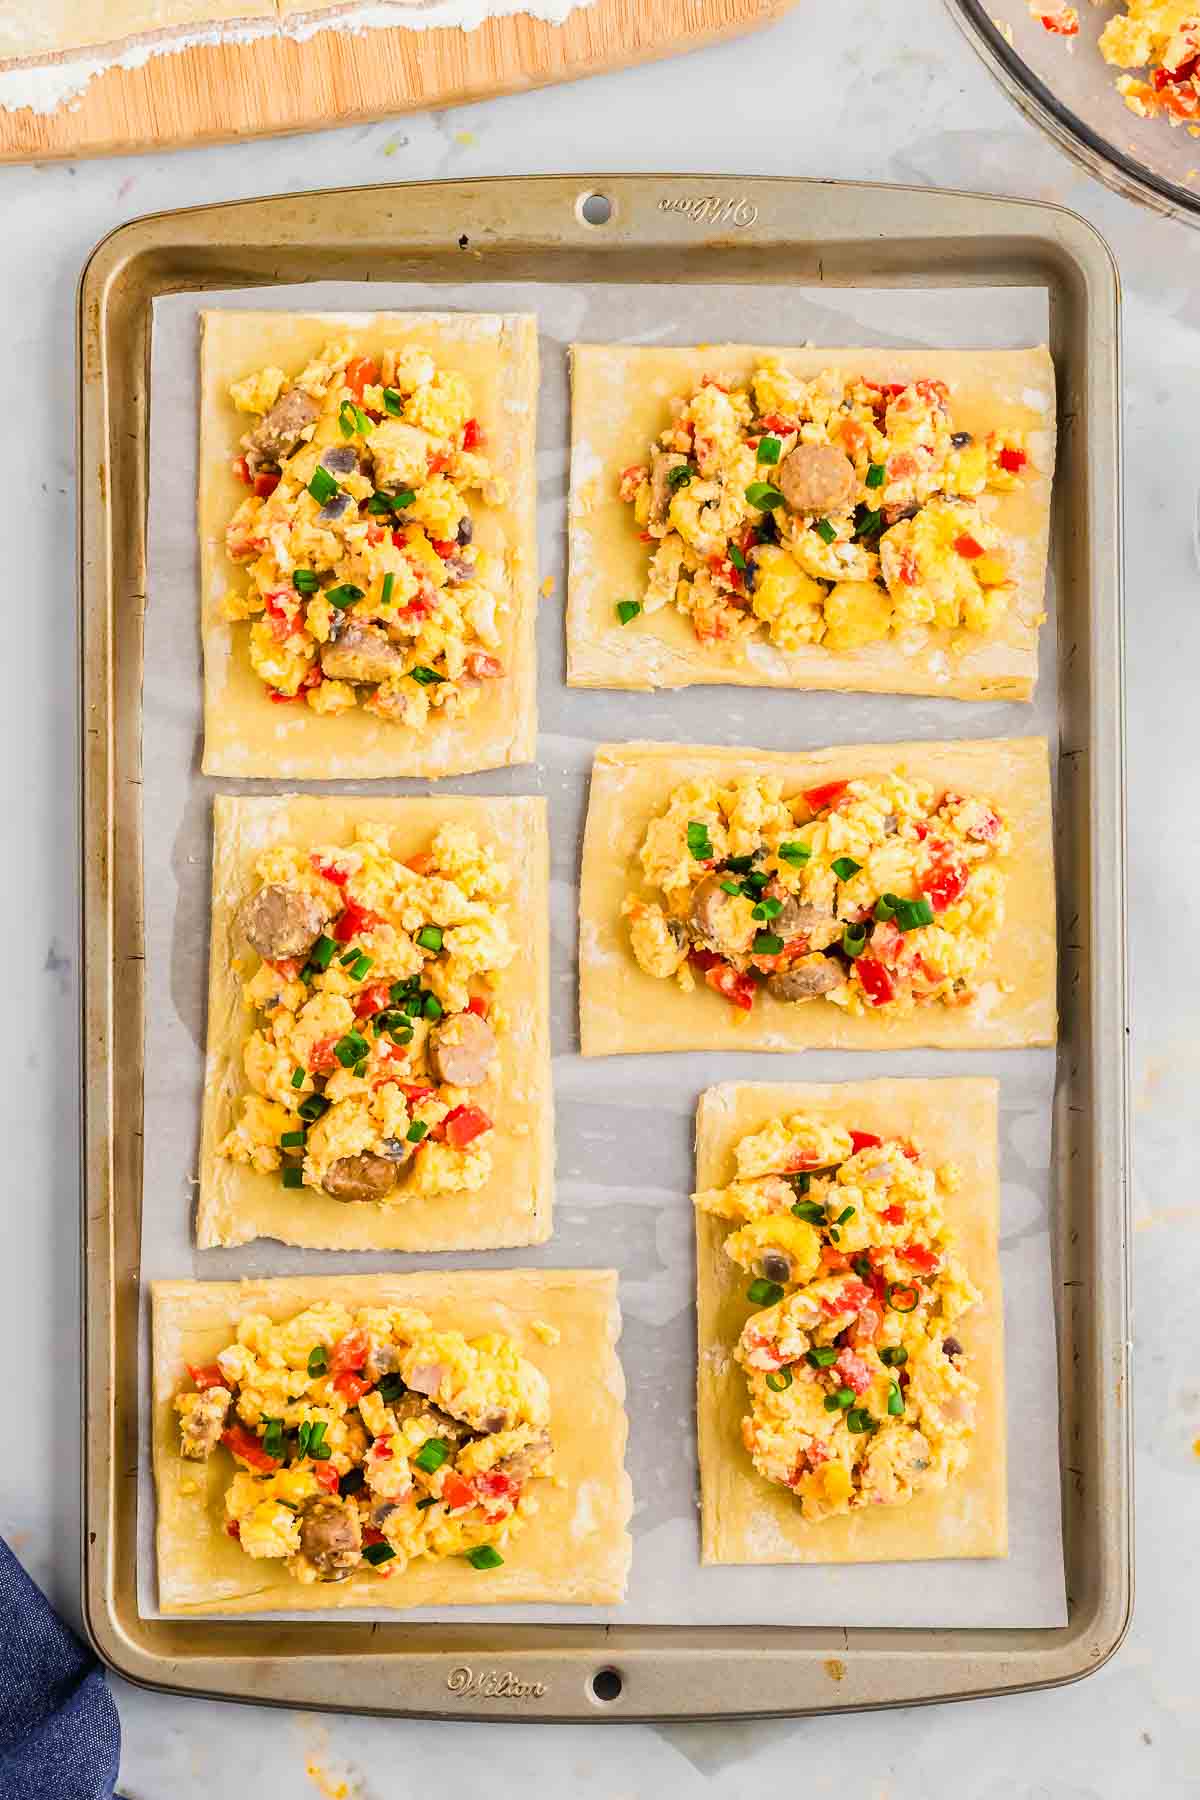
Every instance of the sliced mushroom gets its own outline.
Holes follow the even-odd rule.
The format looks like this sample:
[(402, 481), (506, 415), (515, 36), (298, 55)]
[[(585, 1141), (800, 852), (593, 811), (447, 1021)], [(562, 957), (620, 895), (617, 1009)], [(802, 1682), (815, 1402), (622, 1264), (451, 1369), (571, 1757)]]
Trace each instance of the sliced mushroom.
[(196, 1460), (206, 1459), (219, 1441), (227, 1420), (232, 1403), (232, 1393), (223, 1386), (214, 1386), (199, 1392), (181, 1396), (180, 1413), (180, 1448), (182, 1456)]
[(492, 1466), (494, 1471), (505, 1475), (510, 1479), (518, 1482), (527, 1479), (535, 1464), (542, 1462), (551, 1450), (551, 1440), (548, 1431), (542, 1430), (526, 1445), (499, 1460)]
[(301, 1552), (316, 1571), (319, 1579), (329, 1581), (342, 1580), (362, 1562), (361, 1524), (357, 1507), (331, 1496), (319, 1496), (305, 1500), (299, 1515)]
[(473, 1013), (467, 1012), (452, 1016), (430, 1033), (427, 1049), (431, 1072), (438, 1082), (458, 1087), (474, 1087), (485, 1080), (497, 1048), (495, 1035), (487, 1020)]
[(318, 511), (317, 518), (320, 523), (331, 523), (340, 520), (355, 504), (351, 495), (340, 489)]
[(261, 888), (244, 902), (238, 914), (238, 926), (263, 960), (274, 963), (307, 956), (324, 925), (325, 913), (319, 901), (311, 894), (275, 882)]
[(726, 893), (721, 883), (731, 878), (715, 871), (706, 875), (693, 890), (690, 906), (690, 922), (693, 933), (715, 950), (728, 954), (743, 954), (751, 942), (754, 927), (749, 908), (737, 905), (737, 897)]
[(377, 626), (347, 619), (335, 642), (326, 642), (321, 649), (321, 668), (326, 677), (357, 683), (376, 683), (403, 672), (405, 656), (389, 639), (385, 631)]
[(802, 963), (791, 969), (775, 972), (767, 978), (767, 990), (775, 999), (784, 1002), (800, 1002), (828, 993), (840, 985), (844, 978), (839, 964), (829, 957)]
[(462, 546), (470, 545), (473, 538), (473, 522), (470, 515), (464, 515), (459, 522), (456, 535), (458, 544)]
[(251, 434), (248, 445), (248, 461), (255, 465), (262, 463), (279, 464), (295, 450), (304, 431), (317, 420), (320, 410), (318, 403), (299, 387), (290, 387), (280, 394), (274, 405)]
[(812, 515), (821, 515), (846, 508), (852, 500), (858, 482), (853, 464), (843, 451), (830, 444), (798, 444), (778, 467), (777, 485), (790, 507), (797, 512)]
[(413, 1392), (406, 1392), (393, 1405), (392, 1409), (398, 1422), (402, 1424), (412, 1419), (425, 1418), (432, 1419), (437, 1427), (437, 1434), (455, 1450), (475, 1435), (469, 1426), (446, 1413), (425, 1397)]
[(326, 1173), (323, 1184), (326, 1192), (336, 1199), (349, 1203), (381, 1201), (395, 1185), (397, 1176), (397, 1164), (391, 1159), (365, 1151), (355, 1155), (340, 1158), (334, 1162)]
[(798, 936), (809, 935), (832, 922), (832, 910), (801, 901), (790, 895), (783, 900), (782, 909), (771, 922), (771, 929), (786, 942)]
[(961, 1356), (963, 1352), (963, 1347), (957, 1338), (950, 1336), (943, 1340), (942, 1348), (944, 1353), (947, 1357)]
[(396, 1372), (400, 1368), (401, 1356), (399, 1348), (393, 1344), (386, 1343), (378, 1343), (372, 1338), (363, 1367), (363, 1375), (372, 1385), (377, 1384), (385, 1375)]
[(672, 471), (687, 466), (687, 456), (676, 452), (657, 452), (652, 456), (650, 475), (650, 500), (647, 524), (651, 527), (665, 525), (671, 501), (674, 490), (669, 478)]
[(320, 459), (320, 465), (332, 474), (339, 476), (346, 476), (359, 470), (359, 455), (351, 444), (339, 445), (334, 444), (323, 450)]

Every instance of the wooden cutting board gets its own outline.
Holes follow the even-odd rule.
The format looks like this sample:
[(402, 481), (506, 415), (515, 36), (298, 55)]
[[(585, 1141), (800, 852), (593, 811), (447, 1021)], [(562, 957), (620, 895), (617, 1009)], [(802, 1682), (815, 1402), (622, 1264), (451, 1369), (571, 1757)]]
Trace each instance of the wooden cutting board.
[(420, 109), (444, 107), (626, 67), (704, 45), (760, 27), (786, 12), (796, 0), (591, 0), (554, 27), (523, 14), (488, 21), (477, 29), (320, 31), (304, 42), (277, 33), (248, 42), (201, 45), (150, 57), (139, 69), (108, 68), (79, 95), (48, 114), (25, 108), (0, 110), (0, 161), (74, 158), (341, 126)]

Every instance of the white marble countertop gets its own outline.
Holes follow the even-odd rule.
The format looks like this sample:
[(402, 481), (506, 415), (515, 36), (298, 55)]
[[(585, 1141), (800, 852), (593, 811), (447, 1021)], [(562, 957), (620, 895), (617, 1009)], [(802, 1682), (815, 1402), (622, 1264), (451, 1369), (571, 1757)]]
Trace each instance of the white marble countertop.
[(10, 1190), (0, 1293), (0, 1355), (33, 1389), (0, 1484), (0, 1530), (69, 1617), (78, 1617), (78, 1457), (73, 1367), (77, 1341), (75, 842), (73, 717), (74, 289), (89, 247), (117, 222), (160, 208), (324, 185), (546, 171), (693, 169), (899, 181), (1010, 193), (1062, 202), (1092, 218), (1118, 253), (1125, 291), (1126, 447), (1131, 919), (1134, 994), (1138, 1599), (1132, 1632), (1118, 1655), (1092, 1680), (1060, 1692), (842, 1720), (638, 1727), (443, 1726), (228, 1707), (144, 1693), (114, 1681), (124, 1729), (123, 1790), (132, 1800), (259, 1794), (279, 1800), (331, 1795), (380, 1800), (435, 1785), (444, 1794), (589, 1798), (748, 1796), (775, 1782), (844, 1800), (1129, 1800), (1200, 1792), (1200, 1539), (1194, 1527), (1200, 1486), (1200, 1395), (1192, 1287), (1200, 1278), (1200, 1211), (1182, 1162), (1195, 1143), (1200, 1044), (1190, 932), (1200, 891), (1200, 834), (1185, 771), (1200, 758), (1200, 576), (1192, 552), (1192, 514), (1200, 468), (1200, 236), (1111, 197), (1023, 122), (980, 67), (936, 0), (803, 0), (781, 25), (755, 38), (622, 75), (465, 109), (310, 137), (135, 159), (0, 169), (0, 313), (9, 424), (0, 438), (0, 487), (10, 496), (7, 608), (25, 619), (0, 712), (13, 873), (0, 900), (10, 959), (0, 1112), (5, 1138), (20, 1146), (21, 1188)]

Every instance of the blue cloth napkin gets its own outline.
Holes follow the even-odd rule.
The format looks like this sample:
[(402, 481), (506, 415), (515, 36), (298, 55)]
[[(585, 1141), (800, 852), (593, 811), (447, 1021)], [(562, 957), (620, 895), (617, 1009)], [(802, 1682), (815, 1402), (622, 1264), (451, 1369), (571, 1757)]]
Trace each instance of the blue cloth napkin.
[(0, 1537), (0, 1800), (112, 1800), (119, 1762), (120, 1732), (115, 1706), (96, 1659), (69, 1630)]

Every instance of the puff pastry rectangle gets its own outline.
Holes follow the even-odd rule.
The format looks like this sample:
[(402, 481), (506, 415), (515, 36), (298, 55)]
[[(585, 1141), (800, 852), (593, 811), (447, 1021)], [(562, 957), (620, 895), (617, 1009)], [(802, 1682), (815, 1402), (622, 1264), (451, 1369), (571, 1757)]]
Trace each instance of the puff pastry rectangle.
[(702, 1560), (706, 1563), (844, 1563), (1004, 1557), (1007, 1553), (1006, 1421), (1004, 1390), (1003, 1309), (998, 1254), (997, 1082), (989, 1079), (883, 1080), (849, 1084), (722, 1084), (701, 1095), (696, 1128), (697, 1190), (726, 1185), (735, 1176), (734, 1146), (774, 1118), (800, 1111), (880, 1135), (913, 1139), (929, 1163), (955, 1162), (963, 1174), (960, 1187), (940, 1198), (959, 1253), (983, 1300), (954, 1326), (979, 1384), (975, 1432), (967, 1467), (941, 1491), (920, 1495), (904, 1506), (877, 1507), (808, 1524), (789, 1492), (759, 1477), (741, 1443), (740, 1421), (749, 1408), (744, 1375), (731, 1352), (752, 1308), (745, 1298), (746, 1276), (722, 1251), (729, 1222), (697, 1214), (698, 1370), (698, 1436), (701, 1477)]
[[(693, 347), (588, 344), (572, 346), (572, 464), (569, 508), (568, 683), (577, 686), (642, 689), (712, 683), (746, 686), (932, 694), (944, 697), (1030, 699), (1036, 679), (1038, 630), (1043, 613), (1055, 436), (1055, 385), (1053, 363), (1045, 348), (1007, 351), (964, 351), (843, 348), (767, 348), (730, 344)], [(757, 361), (768, 354), (801, 378), (834, 368), (880, 381), (938, 378), (948, 384), (955, 424), (981, 438), (992, 431), (1025, 430), (1035, 451), (1035, 466), (1021, 490), (987, 497), (989, 515), (1012, 543), (1015, 595), (997, 632), (987, 637), (962, 636), (951, 651), (947, 631), (922, 630), (841, 653), (811, 644), (786, 652), (757, 636), (738, 662), (727, 645), (699, 642), (689, 620), (670, 605), (623, 626), (615, 613), (618, 600), (641, 597), (646, 582), (647, 548), (617, 490), (621, 470), (646, 461), (650, 446), (671, 418), (671, 400), (691, 393), (707, 373), (728, 384), (747, 382)]]
[[(203, 1246), (234, 1245), (264, 1236), (307, 1248), (420, 1251), (493, 1249), (541, 1243), (550, 1236), (553, 1180), (553, 1112), (548, 1019), (548, 839), (544, 799), (447, 796), (420, 798), (285, 795), (215, 798), (206, 1085), (201, 1144), (197, 1242)], [(514, 876), (508, 902), (518, 948), (513, 962), (499, 973), (495, 994), (511, 1021), (499, 1041), (492, 1151), (493, 1175), (480, 1191), (414, 1199), (394, 1205), (346, 1204), (313, 1189), (283, 1189), (278, 1173), (264, 1173), (219, 1155), (217, 1147), (232, 1126), (238, 1097), (247, 1090), (241, 1052), (255, 1025), (240, 992), (250, 950), (235, 921), (238, 908), (253, 885), (254, 863), (271, 844), (320, 845), (350, 840), (359, 821), (387, 824), (394, 850), (402, 859), (421, 851), (444, 822), (469, 826), (507, 862)]]
[[(157, 1500), (156, 1543), (160, 1608), (168, 1614), (214, 1614), (545, 1602), (604, 1604), (622, 1599), (631, 1551), (627, 1530), (632, 1494), (623, 1463), (627, 1432), (624, 1378), (615, 1348), (620, 1330), (616, 1272), (608, 1270), (493, 1270), (274, 1279), (245, 1282), (156, 1282), (152, 1289), (153, 1453)], [(439, 1329), (460, 1331), (469, 1337), (502, 1332), (546, 1374), (551, 1394), (551, 1429), (562, 1486), (546, 1481), (536, 1516), (506, 1551), (503, 1566), (481, 1573), (461, 1558), (418, 1561), (388, 1583), (359, 1574), (339, 1584), (302, 1585), (278, 1562), (249, 1559), (223, 1530), (223, 1494), (232, 1466), (224, 1455), (202, 1464), (181, 1459), (172, 1399), (186, 1377), (185, 1364), (209, 1364), (247, 1313), (265, 1313), (277, 1322), (319, 1301), (333, 1300), (350, 1308), (402, 1306), (422, 1309)], [(535, 1326), (545, 1323), (558, 1331), (558, 1342), (548, 1343)]]
[[(323, 780), (404, 776), (439, 777), (533, 761), (536, 741), (536, 548), (534, 447), (538, 381), (537, 322), (528, 315), (448, 314), (303, 314), (222, 310), (203, 313), (202, 318), (199, 523), (205, 708), (203, 771), (211, 775)], [(509, 504), (477, 509), (475, 543), (505, 559), (508, 576), (508, 613), (501, 613), (503, 678), (486, 682), (478, 703), (460, 719), (435, 718), (418, 734), (375, 717), (358, 705), (345, 713), (320, 715), (306, 705), (276, 706), (248, 660), (245, 626), (225, 620), (220, 604), (236, 573), (225, 553), (225, 526), (246, 492), (230, 468), (249, 421), (235, 410), (228, 396), (229, 383), (270, 364), (293, 374), (332, 341), (349, 341), (373, 351), (409, 344), (428, 348), (440, 366), (461, 372), (470, 384), (494, 471), (510, 488)]]
[[(593, 768), (583, 850), (580, 904), (580, 1045), (585, 1056), (699, 1049), (792, 1051), (806, 1049), (992, 1048), (1052, 1044), (1056, 1035), (1056, 944), (1051, 799), (1047, 743), (1041, 738), (842, 746), (801, 753), (646, 743), (598, 746)], [(700, 982), (690, 994), (645, 973), (634, 959), (620, 905), (627, 894), (644, 888), (637, 852), (650, 818), (665, 807), (673, 789), (687, 779), (712, 775), (724, 781), (760, 772), (782, 776), (785, 795), (833, 779), (877, 774), (898, 769), (936, 784), (984, 794), (1009, 814), (1013, 851), (1001, 865), (1007, 875), (1005, 961), (987, 974), (976, 1006), (952, 1008), (936, 1003), (896, 1017), (851, 1014), (823, 1000), (788, 1006), (761, 993), (750, 1013), (736, 1012)]]

